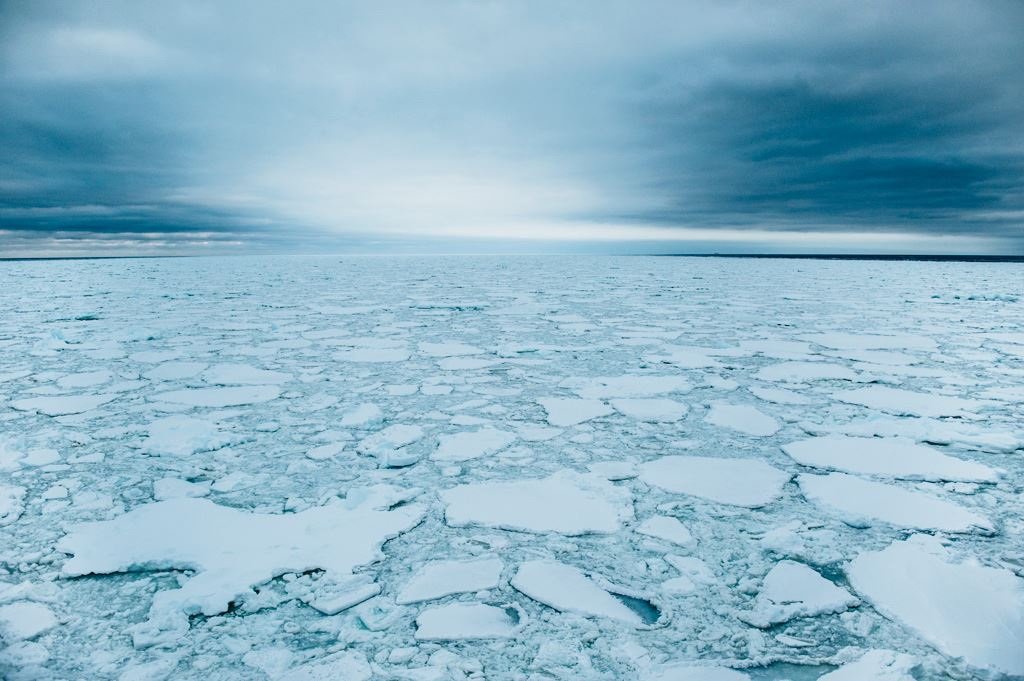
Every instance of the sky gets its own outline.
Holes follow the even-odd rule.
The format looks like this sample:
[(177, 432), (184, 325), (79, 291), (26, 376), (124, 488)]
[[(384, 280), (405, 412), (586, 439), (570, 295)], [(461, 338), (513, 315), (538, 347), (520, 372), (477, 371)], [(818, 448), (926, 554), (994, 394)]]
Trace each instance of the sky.
[(559, 252), (1024, 253), (1024, 4), (1018, 0), (802, 2), (529, 2), (197, 2), (0, 0), (0, 256), (125, 255), (218, 253)]

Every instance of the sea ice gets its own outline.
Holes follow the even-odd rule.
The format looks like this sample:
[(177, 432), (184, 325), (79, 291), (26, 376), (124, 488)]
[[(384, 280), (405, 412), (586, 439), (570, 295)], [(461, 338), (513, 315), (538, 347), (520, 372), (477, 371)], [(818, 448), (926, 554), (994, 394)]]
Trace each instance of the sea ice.
[(811, 617), (823, 614), (837, 613), (859, 604), (859, 600), (844, 589), (835, 585), (805, 564), (788, 560), (784, 560), (773, 566), (766, 576), (751, 611), (740, 614), (740, 618), (756, 627), (765, 628), (788, 621), (797, 617)]
[(916, 665), (915, 659), (912, 655), (903, 654), (888, 650), (869, 650), (858, 659), (820, 677), (818, 681), (914, 681), (914, 677), (910, 673)]
[(68, 576), (160, 569), (187, 569), (195, 572), (179, 589), (160, 591), (154, 596), (149, 622), (135, 629), (136, 645), (172, 643), (188, 630), (187, 616), (200, 613), (210, 616), (227, 610), (231, 602), (253, 595), (252, 588), (282, 574), (319, 568), (338, 575), (349, 575), (354, 568), (382, 559), (381, 544), (420, 523), (425, 508), (413, 503), (386, 510), (402, 497), (391, 488), (381, 487), (347, 501), (316, 507), (298, 513), (278, 515), (250, 513), (212, 503), (206, 499), (180, 498), (141, 506), (112, 520), (77, 524), (58, 544), (58, 549), (74, 556), (65, 562), (62, 572)]
[(765, 414), (754, 407), (747, 405), (737, 405), (720, 402), (714, 402), (705, 418), (706, 421), (714, 425), (737, 431), (748, 435), (762, 437), (774, 435), (780, 428), (779, 423), (773, 418)]
[(916, 535), (904, 541), (897, 541), (880, 551), (862, 553), (849, 564), (847, 572), (852, 587), (881, 612), (910, 628), (945, 654), (962, 658), (973, 667), (1014, 675), (1024, 674), (1024, 580), (1005, 569), (984, 566), (975, 559), (954, 562), (937, 537)]
[(550, 425), (558, 427), (564, 427), (576, 425), (593, 419), (611, 414), (613, 410), (605, 403), (596, 399), (559, 398), (542, 398), (537, 401), (547, 411), (547, 420)]
[(35, 411), (48, 416), (58, 416), (85, 413), (114, 400), (117, 395), (100, 394), (98, 395), (52, 395), (15, 400), (9, 403), (11, 407), (20, 411)]
[(561, 472), (546, 478), (475, 483), (458, 486), (441, 492), (440, 496), (445, 505), (445, 520), (451, 526), (479, 525), (538, 533), (553, 532), (571, 535), (616, 532), (623, 522), (632, 518), (632, 498), (627, 492), (598, 477)]
[(202, 379), (207, 383), (213, 385), (261, 385), (285, 383), (291, 379), (291, 375), (287, 373), (261, 369), (243, 364), (224, 363), (212, 366), (201, 374)]
[(615, 409), (624, 415), (641, 421), (654, 422), (674, 422), (683, 418), (688, 410), (687, 405), (670, 399), (662, 398), (653, 398), (649, 399), (639, 398), (625, 398), (621, 399), (612, 399), (611, 404)]
[(533, 560), (522, 563), (510, 583), (514, 588), (533, 599), (561, 612), (569, 612), (590, 617), (604, 617), (618, 620), (634, 626), (643, 624), (642, 619), (619, 599), (600, 587), (577, 568), (554, 560)]
[(343, 650), (293, 668), (275, 677), (275, 681), (368, 681), (373, 675), (373, 670), (362, 653), (352, 650)]
[(419, 349), (422, 354), (432, 357), (437, 357), (442, 358), (482, 354), (483, 350), (477, 347), (464, 343), (453, 341), (452, 342), (436, 343), (423, 342), (419, 344)]
[(744, 673), (724, 667), (703, 665), (688, 663), (677, 663), (662, 666), (651, 671), (642, 677), (643, 681), (750, 681), (750, 676)]
[(422, 455), (409, 446), (424, 438), (425, 432), (420, 426), (407, 424), (393, 424), (367, 437), (358, 443), (356, 450), (362, 454), (374, 456), (382, 467), (401, 467), (411, 465), (419, 461)]
[(498, 586), (503, 565), (500, 559), (492, 557), (474, 559), (433, 561), (420, 568), (409, 580), (396, 597), (396, 604), (407, 604), (436, 599), (459, 593), (488, 590)]
[(27, 490), (23, 487), (19, 486), (0, 483), (0, 527), (14, 522), (20, 518), (24, 509), (23, 500)]
[(217, 423), (209, 420), (181, 415), (172, 415), (155, 420), (146, 427), (148, 433), (142, 445), (145, 451), (155, 454), (168, 454), (176, 456), (186, 456), (199, 452), (215, 451), (236, 441), (231, 435), (220, 430)]
[(652, 516), (638, 525), (635, 531), (640, 534), (664, 540), (682, 546), (692, 545), (695, 541), (690, 531), (676, 518), (667, 516)]
[(956, 504), (934, 496), (875, 481), (867, 480), (842, 473), (833, 473), (826, 475), (799, 475), (798, 482), (805, 497), (833, 512), (845, 521), (858, 526), (870, 520), (878, 520), (901, 527), (924, 530), (929, 529), (957, 532), (969, 532), (976, 530), (992, 531), (993, 527), (987, 518)]
[(726, 458), (683, 456), (668, 456), (640, 465), (640, 479), (649, 485), (656, 486), (671, 492), (691, 495), (721, 503), (754, 508), (769, 504), (781, 494), (782, 487), (793, 476), (758, 459)]
[(932, 448), (897, 438), (867, 438), (836, 436), (824, 436), (794, 442), (783, 446), (783, 450), (800, 464), (822, 469), (906, 479), (914, 479), (934, 481), (954, 481), (997, 482), (998, 476), (994, 470), (980, 463), (964, 460), (944, 454)]
[(755, 374), (755, 378), (766, 381), (797, 382), (829, 380), (844, 380), (851, 381), (856, 380), (857, 374), (849, 369), (840, 365), (822, 362), (785, 362), (762, 368)]
[(416, 619), (417, 630), (414, 637), (419, 640), (461, 640), (510, 638), (515, 634), (519, 626), (518, 617), (514, 618), (509, 609), (483, 604), (452, 603), (423, 610)]
[(254, 386), (198, 388), (177, 390), (160, 393), (152, 396), (153, 400), (173, 403), (197, 407), (206, 407), (217, 408), (246, 405), (267, 402), (277, 398), (281, 392), (279, 387), (271, 385), (254, 385)]
[(641, 374), (610, 377), (600, 377), (585, 379), (572, 379), (562, 382), (563, 386), (573, 389), (580, 397), (588, 399), (627, 398), (651, 397), (671, 393), (685, 393), (691, 390), (692, 386), (684, 377), (667, 375), (648, 375)]
[(10, 643), (34, 638), (56, 626), (59, 622), (51, 609), (43, 604), (30, 601), (17, 601), (12, 603), (0, 605), (0, 640)]
[(928, 394), (901, 389), (875, 385), (858, 389), (839, 392), (834, 395), (835, 399), (844, 402), (861, 405), (873, 409), (898, 415), (937, 417), (949, 416), (954, 417), (970, 416), (985, 404), (981, 401), (936, 394)]
[(438, 446), (430, 458), (437, 461), (451, 461), (458, 462), (477, 458), (495, 453), (507, 447), (516, 440), (516, 436), (509, 432), (490, 427), (486, 427), (473, 431), (468, 431), (440, 436)]

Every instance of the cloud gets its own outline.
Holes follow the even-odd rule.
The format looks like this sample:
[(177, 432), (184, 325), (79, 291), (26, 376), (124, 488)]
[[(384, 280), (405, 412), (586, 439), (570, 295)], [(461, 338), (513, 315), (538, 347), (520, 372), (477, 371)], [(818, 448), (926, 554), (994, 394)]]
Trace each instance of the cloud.
[(299, 9), (243, 2), (149, 4), (105, 1), (0, 6), (0, 228), (40, 239), (49, 232), (153, 234), (199, 232), (239, 234), (246, 248), (318, 245), (335, 234), (340, 241), (408, 238), (561, 239), (650, 243), (649, 233), (686, 243), (712, 229), (729, 245), (736, 234), (758, 249), (774, 244), (848, 242), (848, 235), (893, 234), (909, 244), (957, 236), (994, 249), (1020, 248), (1024, 202), (1024, 94), (1016, 84), (1024, 57), (1024, 8), (1015, 2), (789, 2), (611, 2), (597, 11), (575, 3), (303, 3)]

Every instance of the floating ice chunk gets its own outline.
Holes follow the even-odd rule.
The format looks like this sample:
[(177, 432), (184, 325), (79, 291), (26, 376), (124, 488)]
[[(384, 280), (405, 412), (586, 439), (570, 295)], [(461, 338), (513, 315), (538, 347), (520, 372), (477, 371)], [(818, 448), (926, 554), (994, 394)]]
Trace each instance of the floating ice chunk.
[(793, 476), (760, 460), (706, 457), (668, 456), (641, 465), (640, 479), (646, 483), (676, 493), (680, 493), (704, 498), (721, 503), (754, 508), (768, 504), (781, 494), (782, 487)]
[(216, 408), (254, 404), (270, 401), (277, 398), (281, 392), (280, 387), (269, 385), (255, 385), (240, 387), (215, 387), (177, 390), (159, 393), (153, 396), (153, 400), (198, 407), (209, 407)]
[(916, 665), (916, 661), (913, 656), (888, 650), (868, 650), (858, 660), (846, 664), (834, 671), (821, 676), (818, 681), (914, 681), (914, 677), (909, 673)]
[(59, 451), (49, 448), (36, 448), (28, 451), (20, 462), (26, 466), (38, 467), (45, 466), (59, 462), (61, 458)]
[(291, 380), (292, 376), (287, 373), (261, 369), (244, 364), (223, 363), (214, 365), (202, 373), (202, 379), (207, 383), (214, 385), (256, 385), (281, 384)]
[(199, 452), (213, 451), (234, 443), (237, 439), (227, 433), (221, 431), (216, 422), (182, 415), (172, 415), (155, 420), (149, 424), (147, 436), (143, 443), (143, 450), (156, 454), (168, 454), (178, 456), (186, 456)]
[(917, 534), (906, 541), (895, 541), (882, 551), (862, 553), (850, 563), (847, 571), (852, 587), (883, 614), (904, 624), (947, 655), (963, 658), (971, 667), (1024, 676), (1024, 581), (1008, 570), (980, 565), (974, 558), (955, 564), (937, 538)]
[(662, 355), (651, 355), (644, 358), (646, 362), (670, 364), (680, 368), (687, 369), (709, 368), (722, 366), (719, 362), (710, 356), (715, 350), (711, 348), (685, 347), (678, 346), (664, 346), (668, 354)]
[(190, 378), (199, 374), (207, 367), (207, 363), (184, 361), (168, 362), (160, 365), (144, 373), (143, 377), (149, 380), (155, 381), (178, 380)]
[(515, 610), (482, 604), (472, 604), (454, 603), (426, 609), (416, 618), (417, 630), (414, 637), (418, 640), (459, 640), (511, 638), (518, 629), (518, 614), (514, 617)]
[[(298, 598), (323, 614), (333, 615), (364, 602), (380, 593), (382, 587), (375, 582), (372, 576), (364, 573), (352, 575), (338, 575), (326, 574), (321, 576), (309, 592), (302, 594), (297, 594)], [(293, 581), (289, 586), (296, 585), (298, 581)]]
[(581, 397), (588, 399), (601, 399), (613, 397), (624, 398), (648, 397), (670, 393), (681, 393), (688, 392), (693, 388), (686, 379), (680, 376), (662, 375), (624, 375), (616, 377), (599, 377), (587, 379), (568, 379), (561, 384), (572, 389)]
[(878, 417), (866, 420), (812, 429), (808, 432), (829, 431), (855, 436), (882, 437), (902, 436), (921, 442), (946, 445), (953, 444), (989, 452), (1011, 452), (1024, 447), (1024, 432), (995, 431), (987, 423), (983, 428), (968, 423), (944, 421), (932, 418)]
[(994, 482), (998, 480), (998, 475), (994, 470), (982, 464), (949, 456), (933, 449), (904, 439), (863, 438), (840, 436), (823, 436), (791, 443), (783, 446), (783, 450), (800, 464), (817, 468), (906, 479), (916, 479), (934, 481), (959, 481)]
[(554, 532), (571, 535), (594, 533), (611, 533), (619, 530), (621, 522), (632, 518), (632, 499), (628, 492), (593, 476), (584, 476), (564, 471), (545, 478), (468, 484), (441, 491), (440, 496), (446, 506), (445, 521), (452, 526), (479, 525), (532, 532)]
[(710, 585), (716, 582), (715, 575), (704, 561), (698, 558), (690, 556), (666, 555), (665, 560), (679, 572), (681, 576), (664, 581), (661, 586), (664, 591), (676, 594), (689, 594), (696, 590), (698, 585)]
[(0, 471), (14, 471), (21, 467), (24, 454), (18, 448), (13, 439), (0, 433)]
[(52, 395), (15, 400), (10, 403), (11, 408), (21, 411), (35, 411), (48, 416), (59, 416), (83, 413), (113, 401), (117, 395), (103, 394), (97, 395), (62, 395), (58, 396)]
[(227, 610), (231, 602), (252, 594), (252, 588), (284, 573), (320, 569), (338, 575), (348, 575), (355, 568), (383, 558), (381, 544), (418, 524), (424, 514), (423, 506), (411, 504), (384, 511), (396, 500), (393, 488), (375, 488), (355, 501), (312, 508), (298, 513), (278, 515), (249, 513), (200, 499), (184, 498), (144, 505), (108, 521), (80, 523), (58, 542), (58, 549), (74, 556), (64, 563), (63, 574), (70, 576), (162, 569), (186, 569), (196, 571), (179, 589), (158, 592), (153, 600), (149, 621), (134, 631), (135, 641), (140, 646), (173, 642), (188, 630), (187, 615), (198, 614), (213, 615)]
[(380, 407), (372, 403), (363, 403), (345, 412), (341, 417), (340, 424), (345, 427), (357, 427), (370, 425), (378, 423), (383, 420), (383, 412)]
[(273, 677), (279, 681), (368, 681), (373, 675), (372, 670), (363, 653), (352, 650), (344, 650), (299, 666), (287, 671), (281, 675)]
[(327, 444), (312, 448), (306, 452), (306, 457), (315, 460), (324, 460), (332, 458), (338, 455), (346, 448), (346, 442), (332, 442)]
[(492, 557), (478, 558), (480, 559), (435, 561), (427, 564), (415, 573), (396, 598), (397, 604), (407, 604), (436, 599), (459, 593), (480, 591), (494, 588), (498, 586), (503, 565), (500, 559)]
[(695, 541), (689, 530), (677, 518), (666, 516), (654, 516), (647, 519), (636, 527), (636, 533), (664, 540), (682, 546), (692, 545)]
[(802, 492), (809, 500), (834, 512), (846, 522), (860, 526), (867, 520), (879, 520), (896, 526), (917, 529), (930, 529), (954, 532), (968, 532), (978, 529), (992, 531), (993, 527), (988, 519), (961, 506), (934, 496), (875, 481), (866, 480), (842, 473), (833, 473), (826, 475), (799, 475), (798, 480)]
[(425, 342), (419, 344), (419, 349), (422, 354), (432, 357), (442, 357), (440, 358), (475, 355), (485, 352), (481, 349), (471, 345), (459, 342), (455, 342), (433, 343)]
[(474, 431), (469, 431), (453, 434), (440, 436), (438, 446), (430, 458), (437, 461), (464, 461), (495, 453), (507, 447), (515, 441), (516, 437), (513, 433), (490, 427), (485, 427)]
[(625, 415), (642, 421), (653, 422), (672, 422), (677, 421), (684, 417), (688, 410), (687, 405), (670, 399), (653, 399), (632, 398), (628, 399), (611, 399), (611, 404), (616, 410)]
[(0, 526), (11, 524), (20, 518), (24, 509), (23, 502), (25, 495), (27, 491), (24, 487), (0, 483)]
[(751, 612), (739, 614), (741, 619), (756, 627), (765, 628), (788, 621), (797, 617), (811, 617), (823, 614), (838, 613), (857, 605), (861, 602), (844, 589), (837, 586), (803, 563), (785, 560), (776, 564), (766, 575)]
[(638, 476), (638, 471), (635, 463), (628, 461), (603, 461), (590, 464), (589, 469), (591, 472), (605, 479), (612, 481), (617, 481), (635, 478)]
[(9, 642), (23, 641), (34, 638), (56, 626), (58, 622), (56, 617), (49, 607), (40, 603), (24, 601), (0, 605), (0, 639)]
[(736, 405), (719, 402), (714, 402), (705, 418), (708, 422), (717, 426), (727, 428), (753, 436), (765, 437), (775, 434), (780, 428), (779, 423), (773, 418), (763, 413), (753, 406), (745, 405)]
[(843, 391), (833, 395), (837, 400), (899, 415), (935, 417), (952, 416), (969, 416), (984, 406), (984, 402), (951, 396), (921, 393), (912, 391), (875, 385), (854, 390)]
[(643, 625), (643, 620), (620, 600), (600, 587), (577, 568), (554, 560), (535, 560), (523, 562), (510, 582), (513, 587), (529, 597), (561, 612), (568, 612), (591, 617), (605, 617), (622, 621), (635, 626)]
[(404, 424), (394, 424), (363, 439), (357, 446), (357, 451), (362, 454), (371, 455), (378, 459), (379, 465), (387, 467), (400, 467), (414, 464), (421, 458), (421, 454), (408, 446), (423, 438), (425, 432), (420, 426)]
[(113, 378), (113, 374), (108, 370), (99, 370), (95, 371), (65, 375), (56, 381), (58, 387), (65, 390), (91, 387), (101, 385), (110, 382)]
[(856, 380), (857, 374), (844, 366), (822, 362), (786, 362), (765, 367), (756, 373), (755, 378), (766, 381), (798, 382), (824, 380)]
[(828, 332), (819, 334), (804, 336), (805, 340), (836, 350), (909, 350), (932, 351), (938, 347), (934, 340), (926, 337), (910, 335), (888, 335), (860, 334), (841, 332)]
[(771, 403), (790, 405), (802, 405), (811, 403), (810, 399), (796, 392), (781, 388), (768, 388), (756, 386), (752, 386), (747, 389), (758, 398)]
[(563, 427), (576, 425), (586, 421), (613, 413), (612, 409), (601, 400), (592, 399), (560, 398), (542, 398), (537, 401), (547, 411), (547, 420), (552, 426)]
[(211, 483), (208, 481), (195, 483), (175, 478), (164, 478), (153, 482), (154, 494), (154, 498), (159, 501), (177, 498), (196, 498), (209, 495)]
[(446, 371), (467, 371), (481, 369), (493, 366), (500, 363), (498, 361), (487, 359), (468, 357), (453, 357), (442, 359), (438, 362), (438, 367)]
[(701, 665), (690, 663), (678, 663), (659, 666), (642, 677), (642, 681), (750, 681), (750, 677), (744, 673), (724, 667)]
[(334, 359), (340, 361), (370, 363), (399, 362), (403, 362), (409, 359), (411, 353), (407, 350), (402, 348), (356, 348), (339, 352), (333, 355)]

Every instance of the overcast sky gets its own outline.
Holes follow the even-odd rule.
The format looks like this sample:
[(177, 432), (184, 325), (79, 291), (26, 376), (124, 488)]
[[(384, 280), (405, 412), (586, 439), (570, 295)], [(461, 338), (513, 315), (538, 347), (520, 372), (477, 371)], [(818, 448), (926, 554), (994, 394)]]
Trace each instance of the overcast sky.
[(1024, 1), (912, 2), (511, 2), (65, 2), (0, 0), (0, 255), (431, 250), (779, 251), (1024, 253)]

